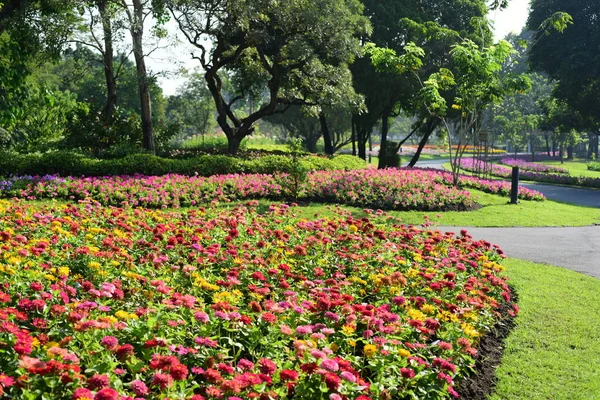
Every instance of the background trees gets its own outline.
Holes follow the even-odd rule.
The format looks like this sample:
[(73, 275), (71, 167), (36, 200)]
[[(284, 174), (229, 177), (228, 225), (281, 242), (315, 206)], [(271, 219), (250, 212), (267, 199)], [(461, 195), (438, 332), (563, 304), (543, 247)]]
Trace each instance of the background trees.
[[(301, 137), (306, 149), (331, 154), (352, 143), (353, 152), (366, 158), (366, 145), (376, 131), (375, 143), (385, 150), (391, 125), (397, 115), (406, 115), (413, 125), (403, 124), (404, 140), (420, 143), (411, 165), (436, 131), (454, 142), (461, 138), (459, 126), (463, 126), (465, 95), (459, 93), (467, 79), (483, 79), (477, 64), (493, 46), (487, 17), (490, 7), (504, 7), (506, 2), (417, 0), (293, 0), (282, 2), (267, 0), (6, 0), (0, 6), (0, 145), (26, 151), (68, 147), (99, 155), (122, 153), (118, 148), (154, 152), (158, 140), (162, 152), (167, 138), (222, 133), (227, 137), (229, 153), (236, 153), (242, 140), (256, 131), (261, 121), (269, 120), (260, 130), (283, 137)], [(470, 115), (489, 132), (497, 132), (496, 141), (545, 145), (550, 154), (550, 142), (568, 147), (574, 141), (561, 139), (564, 132), (585, 131), (590, 155), (598, 150), (598, 64), (595, 16), (600, 6), (589, 0), (564, 4), (554, 0), (534, 0), (529, 24), (538, 30), (508, 37), (517, 51), (509, 54), (499, 76), (510, 81), (512, 74), (528, 74), (533, 90), (506, 96), (507, 92), (489, 92), (495, 98), (481, 102)], [(153, 72), (146, 69), (147, 58), (166, 35), (168, 19), (190, 45), (200, 69), (186, 76), (186, 83), (169, 99), (164, 97)], [(435, 89), (446, 107), (442, 112), (451, 129), (446, 128), (423, 96), (433, 82), (442, 86)], [(558, 37), (551, 27), (565, 28), (570, 20), (566, 10), (576, 22)], [(532, 67), (547, 72), (534, 74), (527, 72), (528, 57)], [(469, 46), (481, 53), (467, 51), (461, 60), (457, 55)], [(453, 77), (452, 84), (436, 81), (443, 76)], [(389, 166), (382, 151), (379, 167)], [(489, 107), (505, 96), (499, 107)], [(30, 110), (41, 110), (37, 119)], [(531, 42), (528, 47), (517, 46), (522, 42)], [(390, 155), (400, 146), (395, 142)]]
[[(598, 150), (597, 138), (600, 133), (600, 72), (600, 33), (600, 2), (593, 0), (570, 1), (550, 0), (533, 0), (527, 25), (529, 29), (536, 31), (529, 54), (529, 62), (532, 69), (542, 71), (557, 82), (553, 95), (571, 109), (578, 116), (572, 120), (577, 122), (570, 128), (586, 130), (594, 136), (596, 155)], [(553, 15), (560, 11), (568, 13), (574, 22), (563, 33), (538, 29)]]
[[(217, 122), (227, 137), (231, 155), (236, 153), (242, 140), (253, 132), (255, 123), (262, 118), (284, 110), (292, 104), (304, 104), (317, 98), (312, 88), (326, 86), (326, 90), (334, 91), (343, 84), (343, 79), (349, 79), (346, 66), (358, 53), (358, 41), (355, 36), (368, 30), (368, 23), (362, 15), (362, 4), (356, 0), (322, 0), (318, 1), (296, 0), (277, 2), (262, 0), (240, 1), (224, 1), (174, 0), (168, 5), (181, 30), (189, 42), (198, 49), (199, 53), (194, 55), (205, 71), (205, 78), (216, 105)], [(265, 100), (257, 109), (245, 115), (237, 116), (231, 108), (250, 92), (265, 93)], [(227, 71), (242, 77), (233, 98), (226, 100), (220, 73)], [(212, 43), (212, 49), (204, 41), (207, 36)]]

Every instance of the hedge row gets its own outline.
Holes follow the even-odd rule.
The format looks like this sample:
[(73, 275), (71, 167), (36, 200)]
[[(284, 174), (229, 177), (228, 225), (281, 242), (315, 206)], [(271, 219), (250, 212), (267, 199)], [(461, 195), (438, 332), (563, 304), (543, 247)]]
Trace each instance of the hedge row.
[[(293, 168), (293, 162), (291, 157), (276, 155), (271, 155), (249, 160), (220, 155), (207, 155), (186, 159), (175, 159), (163, 158), (148, 154), (135, 154), (119, 159), (104, 160), (88, 158), (79, 154), (70, 152), (52, 152), (43, 154), (34, 154), (0, 153), (0, 176), (21, 175), (36, 175), (57, 174), (63, 176), (102, 176), (142, 174), (147, 175), (158, 175), (175, 174), (208, 176), (219, 174), (248, 173), (269, 174), (276, 172), (291, 172)], [(341, 155), (330, 158), (315, 156), (307, 156), (300, 159), (301, 164), (309, 171), (324, 170), (347, 170), (363, 168), (367, 165), (362, 159), (347, 155)]]

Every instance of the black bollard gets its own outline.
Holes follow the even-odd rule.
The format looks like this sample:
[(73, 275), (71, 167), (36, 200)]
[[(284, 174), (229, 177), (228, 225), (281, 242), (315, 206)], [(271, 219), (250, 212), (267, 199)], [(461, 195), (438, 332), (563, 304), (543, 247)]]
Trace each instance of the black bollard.
[(512, 174), (511, 195), (511, 204), (517, 204), (518, 202), (518, 196), (519, 174), (519, 167), (513, 165), (512, 170)]

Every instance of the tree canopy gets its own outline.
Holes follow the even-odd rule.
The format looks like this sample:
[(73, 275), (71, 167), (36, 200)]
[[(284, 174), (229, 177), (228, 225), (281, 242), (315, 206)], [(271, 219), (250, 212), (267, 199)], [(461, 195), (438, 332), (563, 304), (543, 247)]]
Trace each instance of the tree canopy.
[[(580, 115), (582, 121), (587, 129), (598, 131), (600, 127), (600, 2), (596, 0), (532, 0), (531, 5), (531, 10), (527, 24), (528, 28), (536, 32), (533, 39), (533, 44), (529, 51), (529, 62), (532, 69), (546, 73), (558, 83), (553, 93), (557, 98), (566, 103), (574, 111)], [(546, 29), (549, 19), (558, 13), (567, 13), (571, 16), (573, 24), (568, 26), (562, 32)]]
[[(206, 72), (205, 78), (216, 105), (218, 123), (228, 138), (230, 153), (236, 153), (242, 139), (253, 132), (255, 122), (292, 104), (305, 104), (328, 92), (334, 92), (341, 87), (347, 87), (350, 77), (346, 66), (359, 52), (358, 34), (368, 32), (369, 23), (362, 15), (362, 3), (357, 0), (289, 0), (280, 2), (263, 0), (236, 0), (232, 1), (214, 0), (172, 0), (169, 5), (173, 15), (185, 37), (200, 52), (194, 55)], [(251, 90), (266, 94), (264, 103), (256, 110), (243, 116), (236, 115), (232, 110), (234, 104), (244, 98)], [(220, 75), (224, 70), (244, 77), (233, 98), (226, 100)], [(212, 49), (207, 46), (206, 37), (212, 42)]]

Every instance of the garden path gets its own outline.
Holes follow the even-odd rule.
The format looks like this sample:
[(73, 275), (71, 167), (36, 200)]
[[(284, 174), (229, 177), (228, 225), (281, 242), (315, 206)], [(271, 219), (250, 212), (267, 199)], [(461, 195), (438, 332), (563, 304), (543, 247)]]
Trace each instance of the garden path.
[(600, 278), (600, 226), (588, 226), (586, 227), (554, 227), (532, 228), (520, 227), (498, 228), (452, 227), (432, 227), (432, 229), (438, 229), (444, 232), (459, 232), (463, 228), (476, 239), (482, 239), (498, 245), (508, 256), (561, 267)]
[[(475, 239), (483, 239), (498, 245), (508, 256), (561, 267), (583, 273), (600, 278), (600, 226), (589, 226), (587, 227), (544, 227), (540, 228), (518, 227), (495, 228), (455, 227), (437, 227), (443, 231), (459, 232), (465, 228)], [(579, 205), (600, 208), (600, 190), (528, 183), (522, 183), (528, 188), (542, 192), (549, 199)], [(417, 163), (417, 166), (443, 169), (442, 165), (450, 160), (432, 160)]]

